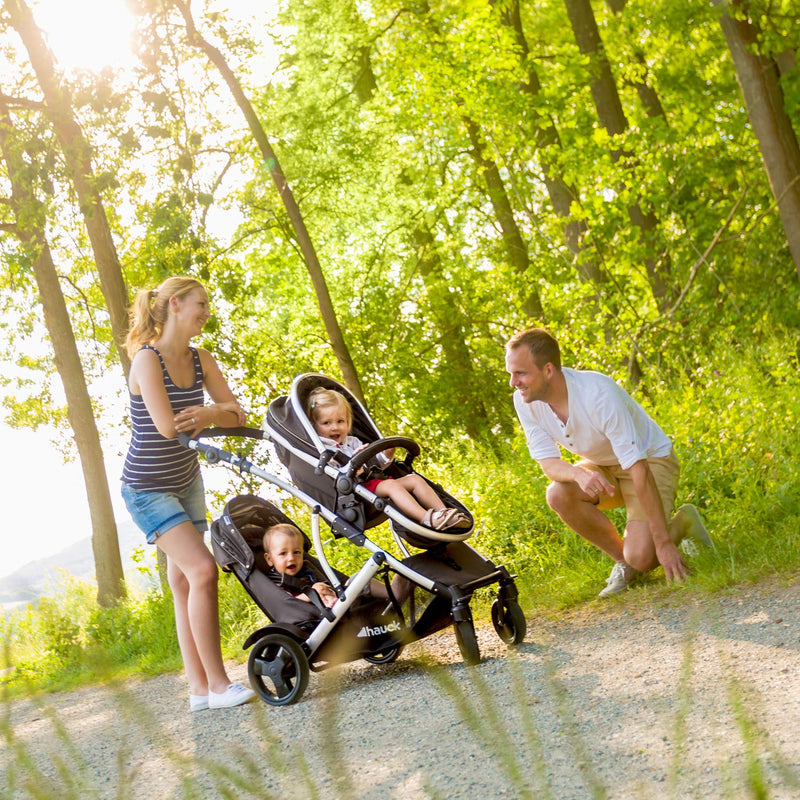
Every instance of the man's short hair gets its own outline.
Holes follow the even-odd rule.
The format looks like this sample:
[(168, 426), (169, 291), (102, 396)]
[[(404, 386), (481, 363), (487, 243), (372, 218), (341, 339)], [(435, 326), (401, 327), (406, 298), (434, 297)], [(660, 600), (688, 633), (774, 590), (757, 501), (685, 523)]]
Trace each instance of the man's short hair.
[(506, 351), (514, 350), (520, 347), (527, 347), (536, 366), (541, 369), (548, 363), (552, 363), (557, 370), (561, 371), (561, 360), (559, 344), (555, 338), (547, 331), (541, 328), (531, 328), (515, 334), (506, 344)]

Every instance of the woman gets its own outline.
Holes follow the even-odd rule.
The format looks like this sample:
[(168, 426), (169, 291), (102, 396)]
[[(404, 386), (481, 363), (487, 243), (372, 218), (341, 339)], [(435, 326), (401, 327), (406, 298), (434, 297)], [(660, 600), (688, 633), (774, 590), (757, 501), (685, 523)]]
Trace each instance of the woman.
[[(132, 362), (128, 381), (133, 432), (122, 475), (122, 495), (135, 523), (143, 530), (149, 543), (157, 545), (166, 555), (168, 579), (173, 594), (177, 634), (189, 686), (191, 711), (237, 706), (253, 699), (255, 692), (229, 680), (222, 660), (218, 617), (217, 566), (202, 537), (208, 527), (203, 485), (196, 453), (180, 445), (176, 437), (181, 433), (193, 434), (208, 426), (231, 427), (244, 424), (245, 414), (234, 397), (213, 357), (205, 349), (189, 347), (190, 339), (200, 334), (210, 315), (207, 293), (201, 283), (190, 277), (170, 277), (155, 290), (138, 292), (131, 316), (132, 324), (126, 343)], [(213, 402), (204, 404), (204, 387)]]

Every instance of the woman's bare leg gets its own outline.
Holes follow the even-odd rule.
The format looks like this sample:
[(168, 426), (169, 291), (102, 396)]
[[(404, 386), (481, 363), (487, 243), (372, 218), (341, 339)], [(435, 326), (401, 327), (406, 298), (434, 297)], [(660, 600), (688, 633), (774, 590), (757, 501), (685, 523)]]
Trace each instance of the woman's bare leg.
[(157, 539), (157, 544), (168, 557), (168, 575), (173, 592), (178, 639), (191, 694), (206, 695), (209, 691), (223, 693), (230, 683), (222, 659), (218, 616), (217, 565), (203, 541), (202, 536), (189, 521), (173, 527)]

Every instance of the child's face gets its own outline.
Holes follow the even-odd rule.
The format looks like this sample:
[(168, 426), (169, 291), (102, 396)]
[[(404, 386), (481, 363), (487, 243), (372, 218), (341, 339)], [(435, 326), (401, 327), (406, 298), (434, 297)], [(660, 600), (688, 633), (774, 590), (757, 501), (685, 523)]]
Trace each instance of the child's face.
[(334, 440), (339, 444), (344, 444), (349, 431), (345, 409), (340, 406), (320, 406), (316, 414), (315, 427), (316, 431), (321, 435)]
[(303, 544), (300, 536), (281, 532), (276, 532), (270, 536), (269, 548), (266, 554), (266, 560), (280, 574), (296, 575), (303, 566)]

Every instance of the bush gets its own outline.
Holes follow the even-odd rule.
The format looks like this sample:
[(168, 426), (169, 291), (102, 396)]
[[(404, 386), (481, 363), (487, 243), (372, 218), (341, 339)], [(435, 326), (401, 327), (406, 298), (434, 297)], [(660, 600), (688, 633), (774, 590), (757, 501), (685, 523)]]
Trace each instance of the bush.
[[(796, 521), (800, 507), (800, 468), (793, 422), (800, 414), (800, 373), (797, 368), (797, 345), (790, 335), (777, 332), (746, 345), (720, 343), (711, 356), (697, 356), (693, 371), (633, 392), (674, 441), (682, 467), (678, 502), (694, 502), (703, 514), (716, 545), (715, 552), (701, 552), (692, 562), (696, 576), (677, 591), (715, 590), (772, 575), (794, 576), (800, 563), (800, 540), (796, 535)], [(550, 614), (594, 598), (609, 570), (609, 559), (568, 530), (544, 504), (546, 481), (518, 435), (511, 441), (485, 445), (464, 440), (441, 447), (437, 462), (419, 469), (469, 506), (478, 523), (470, 543), (483, 554), (517, 574), (523, 607), (530, 613)], [(61, 689), (115, 675), (152, 674), (181, 668), (170, 598), (156, 588), (134, 594), (114, 608), (97, 608), (94, 585), (69, 578), (54, 597), (42, 598), (36, 606), (0, 622), (7, 662), (16, 668), (3, 680), (13, 692)], [(220, 579), (220, 625), (225, 657), (243, 659), (242, 640), (267, 620), (234, 577), (224, 573)], [(328, 536), (325, 547), (333, 564), (348, 574), (356, 571), (366, 559), (366, 551)], [(285, 511), (308, 531), (308, 509), (291, 500)], [(479, 592), (472, 609), (486, 618), (494, 588)], [(386, 527), (369, 533), (381, 546), (399, 555)], [(647, 582), (652, 597), (668, 590), (657, 570)], [(624, 513), (613, 512), (619, 530), (624, 527)]]

